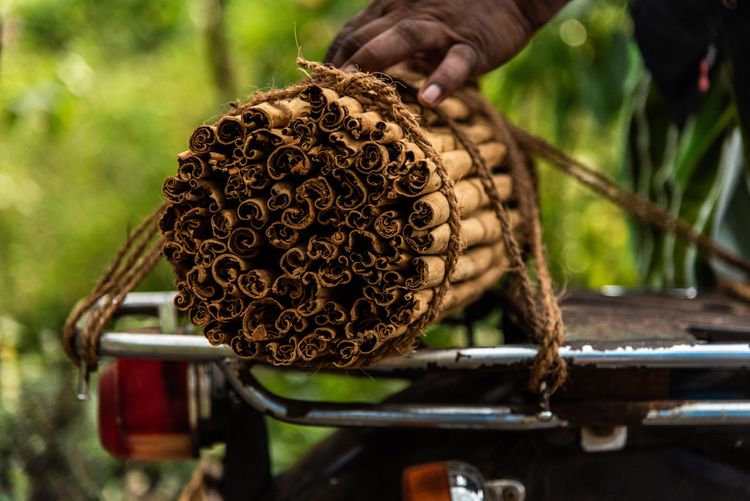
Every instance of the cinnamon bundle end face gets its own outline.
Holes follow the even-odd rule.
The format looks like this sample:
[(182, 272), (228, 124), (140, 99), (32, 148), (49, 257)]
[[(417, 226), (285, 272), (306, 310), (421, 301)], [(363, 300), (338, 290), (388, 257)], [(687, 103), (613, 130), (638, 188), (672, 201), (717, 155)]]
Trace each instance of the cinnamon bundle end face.
[[(419, 325), (447, 274), (451, 282), (442, 306), (444, 314), (466, 306), (501, 277), (509, 264), (504, 256), (500, 223), (489, 208), (490, 202), (476, 175), (475, 161), (455, 137), (456, 127), (473, 142), (493, 177), (498, 193), (512, 210), (513, 228), (522, 228), (524, 217), (515, 207), (514, 184), (504, 165), (506, 150), (487, 121), (465, 97), (446, 100), (440, 114), (419, 107), (409, 78), (400, 87), (405, 105), (420, 114), (419, 131), (441, 157), (430, 158), (403, 122), (389, 115), (389, 108), (369, 92), (312, 79), (286, 91), (271, 93), (265, 101), (242, 106), (210, 125), (199, 126), (188, 141), (189, 150), (179, 155), (177, 175), (166, 179), (162, 190), (169, 204), (159, 224), (165, 239), (164, 254), (174, 269), (178, 292), (175, 302), (214, 344), (228, 344), (241, 357), (266, 361), (277, 365), (360, 366), (396, 351), (404, 352), (414, 347)], [(442, 167), (453, 182), (463, 253), (449, 270), (448, 249), (452, 234), (448, 223), (451, 208), (438, 167)]]

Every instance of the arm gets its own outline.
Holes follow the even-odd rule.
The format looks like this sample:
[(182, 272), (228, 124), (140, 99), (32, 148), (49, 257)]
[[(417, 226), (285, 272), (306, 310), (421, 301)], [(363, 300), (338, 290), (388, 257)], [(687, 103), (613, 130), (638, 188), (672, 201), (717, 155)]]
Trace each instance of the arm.
[(468, 80), (495, 69), (516, 55), (529, 41), (537, 29), (554, 16), (570, 0), (374, 0), (369, 6), (342, 29), (328, 50), (326, 61), (347, 70), (357, 68), (367, 71), (381, 71), (393, 65), (406, 62), (429, 75), (418, 95), (424, 105), (435, 105), (450, 95)]

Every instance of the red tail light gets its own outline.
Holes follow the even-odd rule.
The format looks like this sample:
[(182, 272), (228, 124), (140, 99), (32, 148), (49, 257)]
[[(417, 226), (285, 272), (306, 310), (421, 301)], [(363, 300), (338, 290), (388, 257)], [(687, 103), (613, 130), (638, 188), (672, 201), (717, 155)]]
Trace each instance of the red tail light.
[(100, 439), (105, 449), (115, 456), (123, 459), (152, 460), (184, 459), (194, 457), (197, 451), (190, 422), (188, 376), (188, 364), (183, 362), (119, 359), (101, 373), (99, 392), (99, 425)]

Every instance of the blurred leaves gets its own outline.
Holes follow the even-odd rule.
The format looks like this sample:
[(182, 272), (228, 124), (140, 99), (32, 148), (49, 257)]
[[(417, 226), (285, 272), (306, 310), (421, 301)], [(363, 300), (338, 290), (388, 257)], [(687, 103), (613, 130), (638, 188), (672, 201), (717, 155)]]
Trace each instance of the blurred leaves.
[(55, 52), (64, 52), (82, 38), (94, 37), (100, 49), (114, 55), (131, 56), (142, 52), (155, 51), (170, 40), (180, 29), (185, 3), (179, 0), (131, 0), (124, 2), (113, 0), (29, 0), (19, 5), (18, 13), (21, 20), (23, 41), (31, 48)]
[[(646, 80), (636, 93), (632, 124), (629, 132), (630, 146), (626, 159), (633, 174), (632, 182), (639, 194), (658, 202), (673, 214), (693, 223), (697, 231), (704, 231), (712, 221), (716, 204), (721, 192), (727, 190), (724, 186), (728, 160), (725, 149), (737, 125), (736, 109), (732, 104), (726, 82), (719, 80), (712, 87), (698, 111), (691, 115), (682, 130), (666, 118), (669, 116), (666, 105), (656, 87)], [(696, 248), (678, 240), (672, 235), (666, 235), (644, 224), (633, 223), (636, 230), (634, 240), (640, 271), (649, 285), (656, 288), (673, 287), (693, 287), (712, 283), (714, 278), (708, 264), (697, 256)]]
[[(641, 63), (631, 35), (631, 25), (626, 1), (599, 2), (592, 0), (581, 0), (569, 4), (552, 22), (542, 29), (523, 52), (508, 64), (484, 78), (482, 84), (486, 95), (515, 123), (542, 137), (620, 182), (626, 177), (621, 169), (632, 106), (632, 95), (642, 73)], [(565, 287), (598, 287), (610, 283), (631, 286), (637, 283), (633, 254), (629, 241), (629, 230), (624, 213), (559, 172), (549, 170), (541, 165), (540, 191), (546, 245), (552, 271), (559, 285)]]

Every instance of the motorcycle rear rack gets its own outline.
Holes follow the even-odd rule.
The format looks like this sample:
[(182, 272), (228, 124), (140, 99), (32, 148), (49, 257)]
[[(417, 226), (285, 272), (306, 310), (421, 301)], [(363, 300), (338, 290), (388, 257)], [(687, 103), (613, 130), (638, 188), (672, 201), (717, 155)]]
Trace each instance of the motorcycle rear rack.
[[(174, 292), (130, 293), (116, 314), (120, 317), (136, 314), (158, 317), (161, 333), (107, 332), (100, 339), (99, 356), (204, 362), (215, 364), (239, 396), (255, 409), (279, 420), (302, 425), (345, 427), (406, 427), (468, 429), (527, 430), (567, 427), (573, 425), (550, 411), (531, 412), (505, 405), (384, 403), (333, 403), (295, 400), (271, 393), (246, 370), (241, 379), (236, 369), (239, 361), (227, 346), (212, 346), (202, 335), (178, 334), (179, 316), (173, 304)], [(587, 344), (561, 347), (561, 354), (571, 366), (601, 369), (709, 369), (742, 370), (750, 367), (750, 342), (709, 343), (697, 341), (648, 346), (638, 342), (607, 347)], [(505, 345), (501, 346), (440, 349), (422, 349), (407, 356), (387, 358), (368, 368), (366, 374), (396, 376), (403, 373), (499, 369), (529, 363), (538, 351), (531, 345)], [(750, 421), (750, 400), (654, 401), (638, 424), (647, 426), (748, 425)]]

